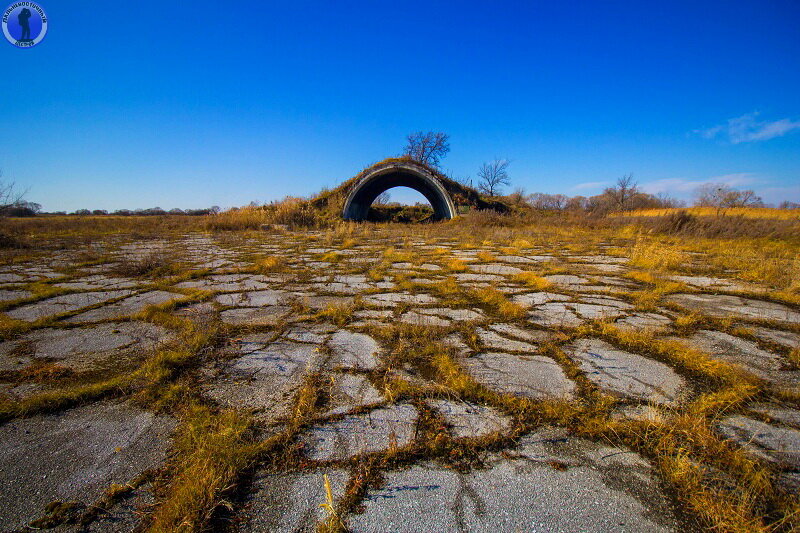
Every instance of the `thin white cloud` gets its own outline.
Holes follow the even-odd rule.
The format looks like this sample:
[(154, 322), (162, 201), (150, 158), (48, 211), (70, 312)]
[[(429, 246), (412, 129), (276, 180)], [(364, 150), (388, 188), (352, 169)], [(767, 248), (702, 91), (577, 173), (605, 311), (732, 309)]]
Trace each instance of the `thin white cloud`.
[(711, 183), (722, 183), (734, 187), (738, 187), (758, 182), (752, 173), (734, 173), (702, 179), (674, 178), (668, 178), (642, 183), (638, 187), (645, 192), (652, 194), (656, 194), (664, 192), (680, 196), (686, 193), (692, 193), (702, 186)]
[(699, 134), (706, 138), (721, 138), (726, 139), (735, 144), (746, 142), (763, 141), (782, 136), (796, 130), (800, 130), (800, 122), (786, 118), (773, 121), (761, 121), (757, 119), (759, 112), (754, 112), (727, 120), (725, 124), (719, 125), (706, 129), (695, 130), (694, 132)]
[(612, 183), (605, 181), (597, 181), (595, 182), (587, 182), (578, 184), (571, 187), (570, 190), (577, 190), (592, 189), (609, 186)]

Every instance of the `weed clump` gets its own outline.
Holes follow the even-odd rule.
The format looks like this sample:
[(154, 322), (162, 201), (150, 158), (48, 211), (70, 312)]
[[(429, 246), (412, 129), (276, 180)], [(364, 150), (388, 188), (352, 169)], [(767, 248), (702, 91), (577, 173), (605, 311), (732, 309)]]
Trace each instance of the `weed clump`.
[(493, 311), (506, 320), (512, 320), (522, 318), (526, 315), (526, 311), (524, 307), (509, 300), (504, 293), (492, 287), (485, 288), (474, 290), (475, 297), (480, 301), (493, 309)]
[(552, 282), (545, 278), (533, 272), (522, 272), (514, 276), (516, 280), (524, 283), (530, 287), (539, 290), (546, 290), (552, 286)]
[(279, 271), (284, 268), (286, 263), (284, 258), (276, 256), (271, 256), (255, 260), (255, 264), (256, 270), (261, 273), (269, 273)]
[(179, 271), (179, 267), (166, 252), (160, 251), (156, 251), (147, 254), (141, 257), (133, 258), (127, 258), (120, 261), (113, 266), (112, 272), (125, 277), (138, 278), (152, 278), (165, 277), (174, 274)]

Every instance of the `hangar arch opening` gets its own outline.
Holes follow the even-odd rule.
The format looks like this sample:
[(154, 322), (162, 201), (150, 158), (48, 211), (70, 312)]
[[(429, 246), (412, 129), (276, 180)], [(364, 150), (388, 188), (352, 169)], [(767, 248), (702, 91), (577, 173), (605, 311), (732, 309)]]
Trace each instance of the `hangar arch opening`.
[(362, 221), (368, 219), (371, 206), (377, 197), (387, 190), (399, 187), (407, 187), (420, 193), (428, 202), (433, 210), (432, 220), (447, 220), (456, 216), (456, 208), (448, 192), (436, 178), (424, 170), (412, 164), (405, 164), (372, 170), (357, 181), (346, 200), (343, 211), (343, 218), (347, 220)]
[(372, 222), (391, 222), (410, 223), (426, 222), (434, 220), (434, 210), (427, 198), (414, 189), (403, 186), (398, 186), (386, 190), (377, 197), (368, 210), (366, 220)]

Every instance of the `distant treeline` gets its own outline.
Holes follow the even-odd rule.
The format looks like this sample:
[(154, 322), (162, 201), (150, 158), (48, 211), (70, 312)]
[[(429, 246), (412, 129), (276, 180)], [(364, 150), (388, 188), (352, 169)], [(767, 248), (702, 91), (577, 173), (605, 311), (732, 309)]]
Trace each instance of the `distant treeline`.
[[(679, 208), (686, 207), (688, 203), (663, 193), (656, 195), (643, 192), (629, 174), (619, 179), (615, 186), (606, 188), (601, 194), (588, 197), (538, 193), (526, 194), (521, 188), (503, 198), (512, 205), (526, 205), (537, 210), (568, 211), (576, 211), (599, 215), (604, 215), (617, 212), (627, 212), (648, 209)], [(693, 205), (699, 207), (711, 207), (719, 209), (752, 207), (757, 208), (772, 208), (776, 206), (767, 204), (752, 190), (740, 190), (725, 184), (705, 184), (696, 190)], [(780, 209), (800, 209), (800, 202), (784, 201), (776, 207)]]
[(144, 209), (134, 209), (136, 210), (123, 209), (112, 211), (97, 209), (93, 210), (85, 209), (80, 209), (73, 212), (60, 211), (50, 212), (42, 212), (40, 204), (32, 202), (20, 202), (6, 206), (0, 206), (0, 216), (21, 217), (27, 217), (39, 215), (59, 215), (82, 216), (151, 216), (174, 215), (199, 216), (219, 213), (221, 209), (217, 206), (213, 206), (209, 208), (195, 209), (186, 209), (174, 208), (169, 210), (165, 210), (159, 207)]

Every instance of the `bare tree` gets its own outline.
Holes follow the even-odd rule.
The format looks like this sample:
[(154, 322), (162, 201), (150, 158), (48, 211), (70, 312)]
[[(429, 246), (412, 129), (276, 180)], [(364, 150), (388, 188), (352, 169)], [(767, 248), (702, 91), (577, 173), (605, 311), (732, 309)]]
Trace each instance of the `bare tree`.
[(23, 202), (23, 199), (27, 191), (18, 191), (16, 188), (15, 183), (11, 182), (4, 182), (2, 179), (2, 171), (0, 171), (0, 210), (2, 210), (18, 205)]
[(628, 210), (630, 206), (632, 198), (638, 194), (638, 185), (633, 179), (633, 174), (628, 174), (619, 178), (615, 187), (612, 187), (605, 189), (604, 193), (612, 200), (618, 210)]
[(575, 196), (567, 199), (565, 206), (565, 210), (574, 211), (586, 210), (588, 202), (587, 198), (583, 196)]
[(426, 132), (418, 131), (407, 136), (407, 144), (404, 150), (404, 154), (418, 161), (433, 167), (438, 168), (440, 162), (450, 150), (449, 141), (449, 136), (442, 132)]
[(496, 159), (489, 163), (484, 163), (478, 171), (479, 184), (478, 187), (479, 191), (489, 196), (497, 196), (500, 192), (502, 187), (510, 185), (510, 179), (507, 172), (510, 161), (503, 159)]
[(385, 191), (383, 192), (377, 196), (373, 202), (374, 205), (387, 205), (390, 201), (391, 197), (389, 191)]
[(527, 201), (534, 209), (551, 210), (562, 210), (566, 208), (570, 198), (561, 194), (534, 193), (527, 196)]
[(752, 190), (738, 190), (733, 188), (726, 184), (719, 183), (717, 184), (707, 184), (699, 188), (696, 194), (697, 198), (696, 204), (700, 206), (712, 207), (716, 207), (718, 215), (724, 208), (741, 207), (761, 207), (764, 205), (762, 199)]

